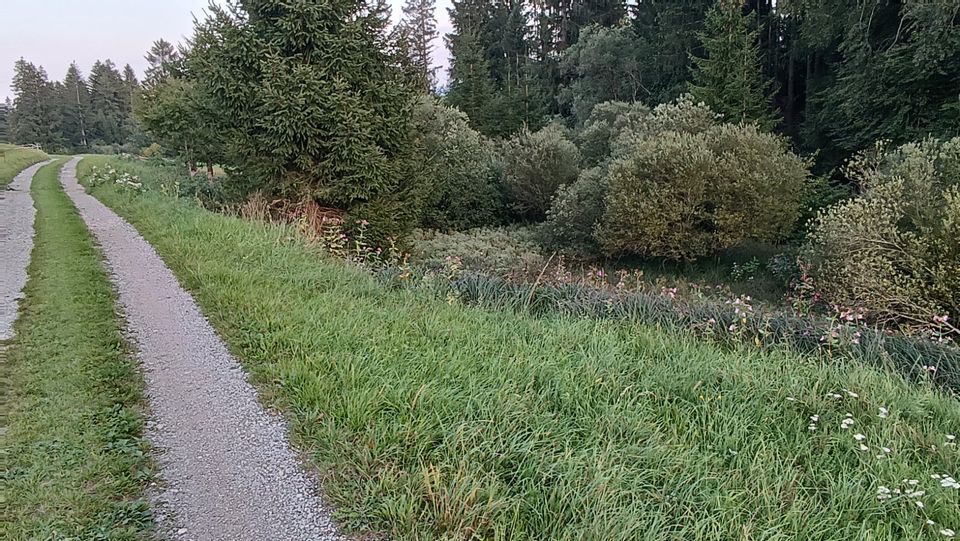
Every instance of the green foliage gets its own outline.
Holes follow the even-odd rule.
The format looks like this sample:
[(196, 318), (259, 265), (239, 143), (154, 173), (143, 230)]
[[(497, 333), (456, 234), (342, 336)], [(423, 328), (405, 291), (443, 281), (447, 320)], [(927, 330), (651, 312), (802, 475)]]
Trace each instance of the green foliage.
[(442, 230), (467, 229), (498, 224), (505, 218), (506, 210), (501, 184), (502, 167), (496, 154), (495, 145), (469, 126), (467, 116), (458, 110), (439, 104), (434, 98), (423, 96), (414, 109), (413, 118), (415, 134), (414, 143), (418, 160), (416, 173), (419, 177), (418, 186), (423, 195), (423, 213), (420, 222), (423, 227)]
[(22, 58), (16, 62), (12, 87), (14, 94), (14, 110), (8, 119), (8, 131), (12, 141), (21, 144), (39, 144), (49, 151), (61, 147), (62, 139), (59, 130), (59, 112), (57, 108), (57, 88), (47, 80), (47, 75), (44, 69), (26, 61)]
[(698, 133), (666, 132), (655, 138), (635, 139), (629, 149), (611, 164), (609, 170), (607, 205), (597, 236), (605, 252), (610, 255), (627, 253), (678, 260), (689, 260), (714, 253), (747, 240), (777, 240), (789, 233), (797, 220), (807, 181), (809, 164), (789, 151), (785, 140), (748, 125), (719, 125)]
[(504, 174), (504, 187), (511, 206), (521, 216), (528, 219), (539, 220), (545, 218), (552, 199), (560, 187), (574, 181), (579, 174), (581, 158), (580, 153), (575, 144), (568, 138), (566, 130), (557, 124), (552, 124), (536, 132), (524, 130), (503, 144)]
[(941, 323), (953, 334), (959, 334), (955, 322), (960, 316), (960, 137), (948, 141), (926, 140), (920, 143), (911, 143), (888, 152), (881, 144), (871, 152), (859, 154), (848, 166), (848, 175), (861, 189), (857, 197), (833, 206), (819, 215), (808, 238), (804, 256), (813, 264), (812, 272), (816, 284), (829, 301), (847, 307), (865, 309), (872, 319), (919, 326), (940, 327), (933, 319), (948, 315), (951, 319)]
[(648, 44), (637, 39), (632, 28), (627, 26), (609, 28), (590, 26), (583, 29), (578, 42), (564, 52), (560, 68), (570, 78), (570, 83), (563, 88), (559, 96), (560, 104), (570, 110), (575, 118), (584, 123), (597, 104), (608, 101), (631, 102), (643, 100), (649, 97), (645, 91), (648, 74), (648, 60), (654, 53)]
[(479, 271), (499, 275), (524, 276), (535, 275), (543, 269), (547, 261), (536, 242), (535, 235), (531, 230), (517, 227), (499, 227), (495, 228), (481, 228), (446, 234), (434, 231), (415, 231), (410, 240), (410, 262), (448, 273), (455, 273), (462, 270), (471, 271)]
[(49, 156), (42, 151), (29, 148), (17, 147), (0, 144), (0, 153), (3, 157), (0, 161), (0, 190), (3, 190), (11, 182), (14, 177), (29, 166), (49, 159)]
[(417, 89), (424, 93), (433, 92), (437, 86), (436, 69), (432, 65), (433, 43), (438, 35), (435, 14), (435, 0), (406, 0), (402, 10), (403, 15), (399, 28), (403, 38), (408, 44), (410, 60), (414, 69), (414, 83)]
[(700, 37), (705, 53), (703, 57), (694, 57), (690, 91), (696, 98), (724, 116), (729, 122), (752, 122), (767, 130), (771, 129), (779, 122), (772, 109), (771, 82), (764, 76), (761, 53), (758, 42), (759, 33), (753, 25), (753, 15), (744, 11), (744, 0), (717, 0), (712, 9), (707, 13), (704, 32)]
[(96, 62), (90, 71), (89, 82), (90, 106), (91, 110), (89, 132), (90, 141), (109, 145), (125, 143), (130, 131), (129, 120), (133, 110), (133, 94), (135, 90), (136, 80), (130, 80), (132, 72), (130, 71), (126, 80), (110, 60)]
[(594, 167), (583, 171), (575, 182), (560, 187), (553, 201), (546, 221), (541, 227), (541, 235), (543, 243), (554, 250), (580, 255), (596, 255), (601, 252), (594, 233), (602, 218), (605, 210), (605, 201), (607, 194), (607, 171), (601, 167)]
[(576, 139), (585, 164), (590, 165), (597, 165), (604, 162), (610, 157), (612, 152), (611, 145), (624, 131), (634, 131), (635, 125), (647, 120), (651, 113), (650, 109), (641, 103), (637, 102), (631, 103), (612, 101), (598, 104), (592, 108), (590, 114), (577, 134)]
[(225, 160), (226, 151), (223, 133), (218, 129), (221, 123), (217, 116), (220, 110), (209, 95), (204, 94), (201, 86), (189, 79), (173, 77), (162, 79), (153, 79), (149, 87), (144, 90), (142, 99), (136, 110), (136, 115), (153, 138), (167, 148), (174, 149), (184, 162), (192, 165), (196, 162), (221, 163)]
[(857, 17), (853, 10), (846, 16), (849, 22), (839, 50), (842, 56), (836, 67), (835, 81), (816, 94), (816, 115), (811, 115), (811, 124), (842, 151), (853, 152), (869, 147), (875, 140), (888, 139), (900, 144), (930, 136), (948, 138), (960, 135), (960, 100), (955, 89), (960, 88), (960, 33), (957, 25), (960, 18), (960, 9), (956, 2), (931, 2), (908, 0), (903, 2), (877, 5), (869, 17)]
[[(390, 54), (386, 31), (388, 18), (381, 4), (343, 0), (327, 2), (290, 2), (279, 0), (247, 1), (223, 7), (211, 6), (207, 18), (198, 24), (188, 62), (192, 78), (203, 86), (201, 94), (211, 96), (220, 117), (232, 164), (258, 181), (260, 187), (277, 189), (289, 194), (308, 194), (322, 205), (349, 210), (353, 214), (372, 212), (367, 220), (384, 224), (392, 222), (387, 213), (411, 206), (397, 199), (411, 191), (407, 169), (410, 147), (410, 97), (396, 59)], [(415, 224), (410, 222), (390, 232), (396, 233)], [(416, 208), (405, 214), (416, 216)]]

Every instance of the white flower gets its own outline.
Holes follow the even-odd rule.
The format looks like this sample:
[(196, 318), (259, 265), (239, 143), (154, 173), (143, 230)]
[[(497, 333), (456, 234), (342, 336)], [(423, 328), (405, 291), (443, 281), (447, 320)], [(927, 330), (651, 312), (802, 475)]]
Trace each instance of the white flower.
[(909, 485), (914, 486), (916, 486), (919, 482), (919, 481), (915, 479), (911, 479), (907, 481)]
[(859, 441), (863, 441), (866, 437), (865, 435), (861, 434), (858, 433), (853, 436), (855, 440)]
[(891, 449), (887, 447), (881, 447), (881, 449), (883, 452), (883, 453), (887, 454), (891, 453)]
[(847, 417), (841, 421), (841, 428), (844, 429), (848, 429), (855, 423), (854, 419)]
[(826, 397), (831, 398), (838, 399), (842, 399), (842, 395), (835, 393), (831, 392), (826, 395)]
[(789, 396), (785, 399), (788, 401), (793, 402), (797, 400), (793, 397), (789, 397)]
[(944, 536), (950, 538), (954, 538), (955, 534), (954, 530), (948, 528), (940, 529), (940, 533)]
[(937, 480), (941, 479), (942, 476), (938, 474), (931, 474), (931, 478)]
[(891, 493), (890, 489), (884, 486), (879, 486), (877, 490), (877, 499), (882, 501), (891, 498)]
[(926, 522), (929, 525), (935, 525), (935, 522), (932, 520), (931, 519), (927, 519)]
[(859, 398), (859, 396), (857, 393), (844, 389), (844, 390), (847, 394), (849, 396), (853, 398)]
[(868, 451), (869, 451), (869, 447), (863, 444), (860, 444), (859, 447), (860, 450), (865, 452)]
[(820, 418), (820, 416), (818, 415), (814, 415), (810, 417), (810, 420), (813, 422), (818, 422)]
[(880, 407), (879, 410), (878, 417), (883, 418), (887, 418), (889, 415), (889, 410), (885, 407)]
[(813, 424), (809, 424), (811, 425), (808, 425), (808, 430), (811, 431), (815, 431), (817, 427)]
[(922, 509), (923, 507), (924, 509), (924, 504), (920, 501), (919, 500), (914, 502), (917, 507)]

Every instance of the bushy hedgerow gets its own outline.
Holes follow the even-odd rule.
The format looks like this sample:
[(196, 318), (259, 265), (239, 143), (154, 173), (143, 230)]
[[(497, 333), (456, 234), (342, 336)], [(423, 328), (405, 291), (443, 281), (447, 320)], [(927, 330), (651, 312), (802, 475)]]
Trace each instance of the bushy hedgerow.
[(422, 216), (420, 222), (422, 227), (444, 230), (458, 230), (500, 224), (505, 217), (506, 207), (500, 181), (502, 170), (494, 144), (471, 127), (467, 116), (459, 110), (439, 104), (435, 98), (423, 96), (416, 104), (413, 113), (415, 143), (419, 158), (416, 172), (422, 192)]
[(575, 182), (561, 187), (553, 201), (546, 221), (540, 229), (542, 243), (553, 250), (570, 254), (591, 256), (599, 254), (599, 246), (593, 233), (604, 214), (607, 191), (606, 169), (599, 167), (594, 167), (583, 171)]
[(960, 137), (945, 142), (934, 140), (908, 144), (889, 152), (882, 145), (853, 159), (847, 168), (848, 178), (860, 187), (860, 195), (831, 207), (818, 216), (807, 239), (803, 256), (812, 264), (811, 273), (819, 290), (830, 302), (863, 309), (879, 321), (895, 321), (903, 324), (936, 327), (941, 332), (960, 335), (955, 321), (960, 315)]
[(542, 220), (550, 207), (551, 201), (559, 188), (576, 180), (580, 171), (581, 156), (577, 147), (569, 138), (565, 129), (557, 124), (551, 124), (536, 132), (522, 131), (503, 144), (504, 174), (504, 185), (511, 207), (521, 217), (534, 220)]
[(596, 236), (607, 255), (632, 254), (676, 260), (692, 260), (736, 245), (746, 240), (776, 241), (788, 234), (798, 218), (809, 173), (809, 163), (792, 153), (783, 138), (758, 131), (757, 127), (746, 125), (719, 125), (698, 133), (667, 131), (655, 137), (633, 137), (629, 146), (609, 166), (606, 208)]

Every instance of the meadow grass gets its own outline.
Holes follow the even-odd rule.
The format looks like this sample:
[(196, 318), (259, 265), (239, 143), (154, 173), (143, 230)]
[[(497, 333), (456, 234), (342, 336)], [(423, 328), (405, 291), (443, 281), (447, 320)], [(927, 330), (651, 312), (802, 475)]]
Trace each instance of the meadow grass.
[[(151, 191), (150, 168), (135, 166), (148, 192), (139, 194), (113, 186), (98, 186), (92, 193), (131, 221), (162, 255), (251, 374), (266, 401), (284, 413), (299, 444), (320, 471), (326, 493), (347, 529), (383, 531), (397, 539), (689, 540), (694, 539), (941, 539), (960, 526), (960, 492), (951, 481), (960, 475), (960, 453), (950, 436), (960, 432), (960, 404), (932, 386), (909, 383), (897, 374), (851, 361), (824, 363), (786, 351), (719, 348), (677, 331), (666, 331), (623, 321), (469, 307), (409, 290), (388, 288), (361, 270), (316, 254), (289, 230), (215, 214)], [(82, 177), (106, 158), (82, 162)]]
[(97, 248), (66, 195), (60, 190), (57, 175), (62, 161), (43, 167), (35, 178), (32, 191), (37, 209), (35, 245), (24, 299), (14, 339), (0, 346), (0, 379), (4, 398), (1, 406), (4, 450), (0, 457), (3, 473), (0, 538), (11, 540), (106, 540), (143, 539), (152, 524), (146, 503), (139, 498), (150, 473), (142, 442), (141, 380), (125, 346), (114, 310), (114, 297)]
[(0, 144), (0, 183), (0, 189), (4, 188), (11, 182), (14, 177), (24, 169), (34, 164), (45, 160), (49, 158), (43, 151), (18, 147), (12, 145)]

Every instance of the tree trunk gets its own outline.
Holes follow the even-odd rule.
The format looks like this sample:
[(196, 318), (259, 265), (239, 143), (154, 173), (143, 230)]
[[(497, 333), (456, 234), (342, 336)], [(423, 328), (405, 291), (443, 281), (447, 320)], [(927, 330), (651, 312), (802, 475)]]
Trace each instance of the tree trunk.
[(213, 165), (209, 162), (206, 167), (207, 169), (207, 175), (208, 185), (212, 186), (215, 182), (214, 169)]
[(189, 169), (189, 173), (191, 177), (192, 178), (196, 176), (198, 172), (197, 164), (192, 160), (187, 162), (188, 167)]

